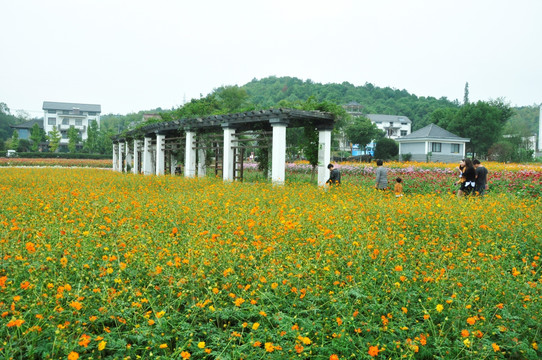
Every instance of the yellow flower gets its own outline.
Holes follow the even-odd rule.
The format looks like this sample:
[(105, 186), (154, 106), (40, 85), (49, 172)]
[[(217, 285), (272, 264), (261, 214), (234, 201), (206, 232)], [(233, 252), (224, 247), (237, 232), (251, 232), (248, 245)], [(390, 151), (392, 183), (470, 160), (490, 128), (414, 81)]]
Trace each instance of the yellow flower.
[(205, 348), (206, 345), (205, 342), (201, 341), (203, 342), (199, 342), (198, 344), (198, 348), (202, 349)]
[(259, 328), (260, 324), (257, 322), (256, 322), (252, 325), (252, 328), (253, 330), (257, 330)]
[(500, 347), (495, 343), (491, 343), (493, 344), (491, 345), (494, 351), (495, 352), (500, 351)]
[(168, 347), (168, 345), (164, 343), (165, 344), (161, 344), (159, 347), (160, 349), (164, 349)]
[(436, 311), (440, 313), (441, 312), (442, 312), (444, 307), (442, 306), (444, 305), (438, 304), (436, 307)]
[(98, 346), (98, 350), (101, 351), (105, 349), (107, 342), (102, 340), (99, 344)]

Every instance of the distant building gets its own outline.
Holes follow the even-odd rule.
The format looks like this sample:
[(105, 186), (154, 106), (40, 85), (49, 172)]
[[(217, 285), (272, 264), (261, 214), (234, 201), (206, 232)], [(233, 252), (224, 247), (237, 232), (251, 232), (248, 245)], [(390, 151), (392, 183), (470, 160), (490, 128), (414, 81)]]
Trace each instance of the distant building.
[[(347, 113), (354, 117), (363, 116), (367, 118), (381, 130), (385, 132), (387, 138), (390, 138), (395, 140), (400, 137), (409, 135), (411, 132), (412, 122), (408, 117), (399, 115), (366, 114), (363, 113), (363, 106), (355, 101), (351, 101), (343, 106)], [(374, 141), (367, 145), (365, 149), (360, 149), (357, 144), (352, 144), (352, 156), (367, 155), (374, 155), (374, 149), (375, 145)]]
[(43, 104), (44, 115), (43, 126), (46, 134), (52, 131), (54, 125), (61, 134), (61, 140), (60, 144), (64, 145), (68, 144), (67, 132), (71, 126), (78, 130), (82, 140), (86, 140), (88, 136), (88, 128), (91, 122), (95, 121), (99, 127), (100, 123), (101, 105), (58, 102), (53, 102), (45, 101)]
[(434, 124), (431, 124), (421, 129), (417, 130), (406, 136), (401, 137), (396, 140), (399, 144), (399, 155), (401, 158), (408, 153), (412, 161), (444, 162), (449, 163), (457, 162), (465, 157), (466, 143), (471, 140), (467, 138), (462, 138)]
[(9, 126), (12, 128), (16, 131), (18, 132), (19, 139), (31, 140), (30, 139), (30, 137), (34, 124), (38, 124), (38, 125), (42, 130), (43, 128), (43, 121), (40, 119), (34, 119), (21, 124), (13, 125)]

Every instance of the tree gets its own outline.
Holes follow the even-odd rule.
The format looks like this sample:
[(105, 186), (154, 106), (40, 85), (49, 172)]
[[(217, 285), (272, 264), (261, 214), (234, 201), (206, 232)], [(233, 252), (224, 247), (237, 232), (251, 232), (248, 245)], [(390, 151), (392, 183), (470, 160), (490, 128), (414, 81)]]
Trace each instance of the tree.
[(352, 123), (345, 128), (345, 132), (348, 139), (350, 143), (359, 145), (360, 149), (364, 149), (371, 141), (378, 138), (382, 136), (382, 131), (373, 123), (369, 119), (365, 117), (355, 117)]
[(99, 153), (99, 142), (98, 144), (99, 131), (97, 121), (91, 121), (88, 127), (87, 134), (87, 138), (85, 142), (84, 141), (83, 149), (85, 152), (92, 153)]
[(53, 125), (53, 129), (48, 133), (47, 138), (49, 142), (49, 147), (51, 152), (56, 152), (58, 149), (60, 144), (61, 136), (61, 135), (56, 126), (57, 125)]
[(501, 100), (497, 100), (489, 102), (479, 101), (476, 103), (469, 103), (456, 110), (451, 110), (436, 112), (431, 116), (441, 115), (438, 121), (438, 125), (455, 134), (462, 137), (470, 138), (470, 142), (467, 147), (470, 152), (479, 156), (485, 155), (490, 146), (501, 139), (502, 132), (504, 125), (513, 114), (511, 108)]
[(468, 82), (466, 82), (464, 92), (464, 99), (463, 104), (465, 105), (469, 103), (469, 86)]
[(391, 159), (399, 154), (399, 147), (396, 141), (392, 139), (388, 138), (382, 138), (376, 142), (375, 149), (375, 155), (374, 153), (375, 158), (385, 160)]
[(9, 148), (14, 150), (18, 150), (20, 140), (19, 139), (19, 135), (18, 131), (13, 131), (13, 132)]
[(70, 127), (67, 133), (68, 141), (68, 149), (70, 153), (74, 153), (76, 152), (77, 144), (79, 143), (80, 139), (79, 131), (73, 126), (70, 126)]
[(30, 146), (32, 152), (37, 152), (40, 144), (43, 140), (43, 128), (42, 130), (36, 122), (32, 127), (31, 132), (30, 139), (32, 142)]

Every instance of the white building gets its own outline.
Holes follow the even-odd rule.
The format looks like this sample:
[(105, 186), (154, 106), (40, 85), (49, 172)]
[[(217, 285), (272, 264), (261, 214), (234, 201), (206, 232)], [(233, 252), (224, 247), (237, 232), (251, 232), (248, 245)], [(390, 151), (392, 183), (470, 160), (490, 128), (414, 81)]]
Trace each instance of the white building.
[(88, 128), (92, 121), (96, 121), (99, 127), (100, 121), (101, 105), (44, 101), (43, 105), (44, 115), (44, 125), (43, 127), (46, 134), (52, 131), (55, 124), (57, 129), (61, 134), (61, 144), (64, 145), (68, 144), (67, 132), (71, 126), (78, 130), (82, 140), (87, 140)]
[(376, 124), (377, 127), (385, 132), (387, 138), (396, 139), (400, 137), (406, 136), (410, 134), (411, 132), (412, 121), (406, 116), (392, 115), (369, 114), (365, 116), (370, 119), (372, 123)]

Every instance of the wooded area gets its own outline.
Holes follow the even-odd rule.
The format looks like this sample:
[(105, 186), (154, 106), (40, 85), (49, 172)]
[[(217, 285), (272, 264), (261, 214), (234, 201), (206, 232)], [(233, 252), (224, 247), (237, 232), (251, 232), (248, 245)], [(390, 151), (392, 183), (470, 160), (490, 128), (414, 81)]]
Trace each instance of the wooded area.
[[(82, 146), (82, 151), (90, 153), (111, 153), (111, 136), (142, 125), (143, 114), (150, 113), (160, 114), (161, 120), (154, 119), (149, 121), (163, 121), (282, 107), (312, 110), (319, 108), (336, 113), (339, 121), (335, 126), (352, 135), (353, 141), (356, 137), (352, 126), (353, 122), (340, 107), (350, 102), (356, 102), (362, 105), (362, 114), (382, 114), (407, 116), (412, 122), (412, 132), (429, 124), (434, 123), (460, 136), (471, 138), (470, 151), (485, 155), (490, 154), (494, 145), (498, 145), (500, 153), (507, 149), (513, 152), (513, 147), (521, 147), (523, 139), (538, 132), (539, 107), (536, 105), (513, 108), (502, 99), (491, 99), (474, 103), (468, 103), (468, 83), (465, 88), (465, 96), (462, 102), (441, 97), (419, 97), (404, 90), (377, 87), (369, 83), (359, 86), (344, 82), (340, 84), (322, 84), (293, 77), (278, 77), (272, 76), (258, 80), (254, 79), (243, 86), (225, 86), (217, 88), (212, 93), (193, 100), (175, 109), (165, 110), (160, 108), (147, 110), (125, 115), (111, 114), (102, 115), (100, 125)], [(13, 129), (9, 127), (29, 120), (11, 114), (7, 104), (0, 103), (0, 151), (16, 146), (21, 150), (29, 151), (33, 142), (28, 140), (13, 142)], [(508, 154), (508, 160), (524, 161), (529, 154)], [(294, 134), (288, 138), (294, 143), (299, 134)], [(301, 143), (290, 145), (302, 147)], [(369, 131), (375, 131), (369, 127), (364, 127)]]

